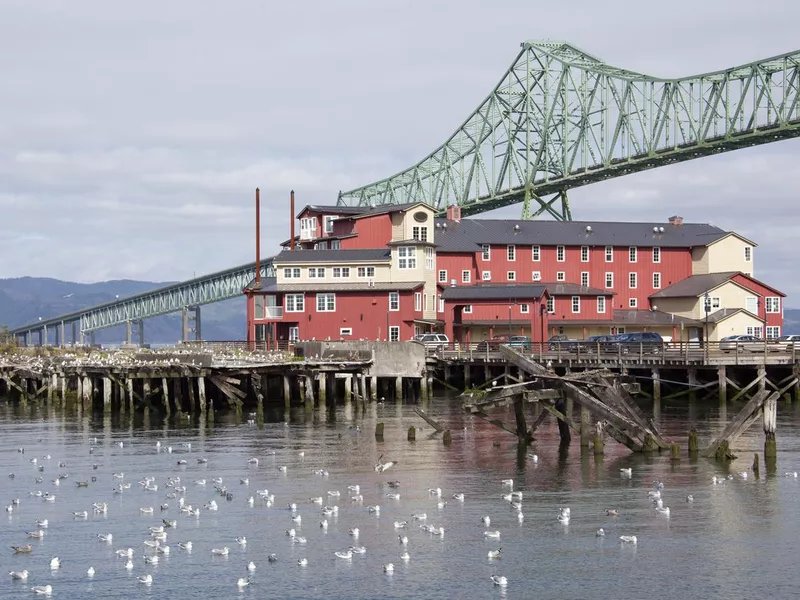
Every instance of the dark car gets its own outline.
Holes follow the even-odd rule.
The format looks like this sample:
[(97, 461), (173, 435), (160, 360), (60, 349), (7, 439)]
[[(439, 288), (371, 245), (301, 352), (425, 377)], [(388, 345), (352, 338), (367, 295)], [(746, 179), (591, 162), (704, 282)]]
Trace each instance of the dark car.
[(566, 335), (560, 334), (551, 337), (548, 341), (548, 347), (549, 351), (566, 352), (572, 352), (576, 351), (579, 342), (573, 339), (569, 339)]
[(657, 354), (663, 351), (664, 345), (664, 341), (661, 335), (655, 332), (632, 332), (634, 333), (617, 334), (613, 339), (606, 343), (607, 351), (614, 352), (619, 352), (623, 354), (629, 354), (641, 352), (647, 354)]
[(486, 350), (494, 351), (498, 350), (501, 345), (508, 343), (510, 337), (506, 335), (501, 335), (479, 342), (476, 348), (478, 352), (479, 351), (488, 351)]
[(612, 335), (599, 335), (595, 336), (590, 336), (580, 343), (580, 349), (585, 352), (590, 353), (605, 352), (608, 347), (608, 342), (614, 341), (612, 340), (616, 337)]

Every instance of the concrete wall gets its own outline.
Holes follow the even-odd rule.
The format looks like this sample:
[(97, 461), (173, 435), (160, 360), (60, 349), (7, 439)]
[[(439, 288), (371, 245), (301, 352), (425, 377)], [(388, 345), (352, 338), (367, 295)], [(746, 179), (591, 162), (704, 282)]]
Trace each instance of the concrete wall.
[(369, 372), (369, 376), (386, 377), (421, 377), (426, 367), (426, 353), (423, 345), (415, 342), (366, 342), (356, 341), (334, 342), (323, 341), (319, 342), (301, 342), (297, 344), (307, 358), (317, 356), (324, 358), (346, 359), (352, 357), (358, 360), (373, 359), (373, 364)]

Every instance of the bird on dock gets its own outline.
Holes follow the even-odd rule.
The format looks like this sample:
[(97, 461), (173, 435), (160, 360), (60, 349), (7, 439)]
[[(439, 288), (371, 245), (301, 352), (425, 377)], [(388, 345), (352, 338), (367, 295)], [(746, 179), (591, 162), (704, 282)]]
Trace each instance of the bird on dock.
[(394, 565), (392, 563), (388, 563), (383, 566), (384, 573), (393, 573), (394, 569)]
[(146, 574), (146, 575), (138, 577), (138, 582), (142, 584), (148, 585), (152, 584), (153, 579), (151, 574)]
[(689, 503), (693, 502), (694, 500), (693, 495), (690, 494), (686, 496), (686, 502)]

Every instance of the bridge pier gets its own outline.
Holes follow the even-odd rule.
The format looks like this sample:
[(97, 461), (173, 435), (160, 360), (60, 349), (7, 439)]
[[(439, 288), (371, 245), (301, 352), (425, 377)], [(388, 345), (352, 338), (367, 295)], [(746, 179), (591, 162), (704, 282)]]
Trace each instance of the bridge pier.
[[(202, 340), (201, 325), (201, 307), (198, 306), (184, 308), (182, 311), (182, 340), (184, 343), (190, 341), (190, 334), (194, 331), (194, 340), (198, 341)], [(192, 321), (194, 322), (194, 327), (190, 326)]]

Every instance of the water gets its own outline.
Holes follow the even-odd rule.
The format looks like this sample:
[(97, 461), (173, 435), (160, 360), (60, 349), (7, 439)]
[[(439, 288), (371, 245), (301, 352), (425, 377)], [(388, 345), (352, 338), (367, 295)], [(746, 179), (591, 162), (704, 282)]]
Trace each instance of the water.
[[(453, 445), (447, 449), (408, 406), (371, 406), (365, 415), (354, 416), (340, 408), (330, 420), (296, 411), (288, 423), (267, 423), (263, 429), (222, 423), (211, 429), (191, 425), (131, 424), (78, 418), (34, 406), (25, 411), (0, 402), (0, 466), (3, 506), (18, 497), (21, 506), (0, 518), (6, 551), (0, 552), (0, 598), (30, 598), (30, 586), (52, 584), (54, 597), (92, 599), (160, 596), (178, 598), (471, 598), (638, 599), (656, 594), (673, 598), (756, 597), (768, 589), (774, 598), (794, 597), (795, 550), (800, 534), (800, 480), (782, 477), (783, 472), (800, 470), (800, 411), (796, 405), (781, 404), (778, 424), (779, 458), (777, 476), (739, 479), (713, 486), (712, 475), (727, 475), (726, 467), (702, 459), (671, 464), (668, 456), (639, 457), (609, 440), (603, 460), (582, 456), (576, 440), (567, 454), (559, 454), (555, 425), (546, 420), (532, 449), (540, 456), (538, 465), (518, 454), (513, 437), (461, 412), (457, 401), (439, 398), (428, 411), (453, 429)], [(699, 405), (664, 407), (656, 417), (666, 435), (683, 441), (692, 423), (705, 441), (736, 411)], [(178, 527), (167, 532), (171, 553), (155, 565), (144, 565), (145, 540), (162, 518), (177, 519)], [(180, 475), (188, 505), (201, 506), (216, 499), (219, 511), (203, 510), (199, 519), (178, 513), (176, 499), (165, 500), (167, 477)], [(762, 452), (763, 435), (757, 425), (735, 445), (741, 457), (729, 467), (732, 474), (749, 468), (753, 451)], [(523, 495), (523, 522), (502, 498), (504, 478), (512, 478)], [(665, 482), (664, 502), (673, 511), (669, 518), (657, 515), (646, 495), (655, 479)], [(319, 526), (321, 507), (307, 500), (319, 495), (341, 508), (325, 533)], [(332, 554), (356, 543), (348, 532), (352, 526), (361, 529), (357, 543), (368, 550), (346, 562)], [(443, 538), (423, 532), (409, 516), (426, 511), (429, 523), (445, 527)], [(249, 586), (238, 592), (236, 582), (251, 559), (257, 566)], [(221, 477), (234, 496), (230, 503), (214, 492), (211, 478)], [(127, 572), (115, 549), (133, 547), (135, 568)], [(50, 519), (44, 540), (26, 539), (40, 518)], [(134, 485), (121, 495), (112, 495), (115, 471)], [(372, 468), (380, 455), (399, 464), (380, 475)], [(364, 504), (350, 503), (348, 484), (361, 484)], [(387, 499), (386, 481), (400, 480), (400, 500)], [(266, 487), (276, 496), (273, 508), (267, 508), (255, 492)], [(403, 563), (397, 533), (408, 535), (410, 562)], [(155, 476), (159, 491), (148, 492), (136, 483), (144, 476)], [(571, 507), (571, 523), (566, 527), (555, 520), (560, 506)], [(372, 433), (376, 422), (385, 422), (385, 442), (377, 444)], [(440, 511), (428, 488), (441, 487), (446, 506)], [(28, 568), (29, 582), (12, 581), (6, 573)], [(405, 440), (409, 425), (425, 426), (413, 444)], [(284, 532), (293, 526), (308, 544), (293, 544)], [(287, 503), (297, 502), (302, 525), (292, 523)], [(54, 504), (28, 495), (33, 490), (55, 493)], [(13, 554), (7, 546), (31, 543), (32, 554)], [(492, 586), (491, 574), (505, 575), (510, 583), (505, 589)], [(107, 515), (92, 514), (92, 502), (109, 502)], [(637, 535), (637, 546), (621, 545), (619, 535)], [(149, 572), (154, 577), (152, 586), (139, 585), (136, 577)], [(64, 560), (61, 569), (51, 573), (48, 563), (56, 555)], [(211, 548), (230, 547), (228, 557), (212, 557)], [(487, 551), (502, 548), (501, 560), (488, 561)], [(399, 533), (392, 524), (396, 520), (409, 520), (409, 527)], [(178, 541), (193, 541), (192, 553), (178, 549)], [(500, 540), (484, 538), (485, 530), (501, 530)], [(101, 543), (96, 535), (113, 533), (113, 545)], [(61, 472), (70, 474), (57, 488), (51, 482)], [(623, 466), (634, 469), (631, 480), (619, 476)], [(158, 441), (173, 447), (173, 453), (155, 450)], [(73, 518), (73, 511), (90, 511), (87, 520)], [(366, 506), (380, 504), (380, 515), (370, 514)], [(606, 508), (619, 509), (620, 517), (606, 517)], [(382, 572), (388, 561), (396, 566), (393, 575)], [(155, 507), (154, 515), (140, 514), (139, 507)], [(315, 467), (329, 470), (327, 478), (312, 473)], [(466, 494), (463, 504), (450, 496), (457, 491)], [(86, 489), (75, 482), (97, 477)], [(235, 543), (236, 536), (248, 537), (244, 548)], [(326, 496), (328, 490), (341, 490), (339, 499)], [(480, 522), (485, 514), (493, 519), (490, 528)], [(269, 553), (277, 553), (279, 562), (268, 564)], [(201, 477), (209, 480), (205, 487), (192, 484)], [(97, 572), (92, 580), (85, 573), (91, 565)], [(258, 466), (247, 465), (253, 455), (261, 460)], [(604, 538), (594, 536), (600, 526), (607, 532)], [(255, 507), (245, 503), (254, 494)], [(509, 423), (514, 417), (500, 409)]]

